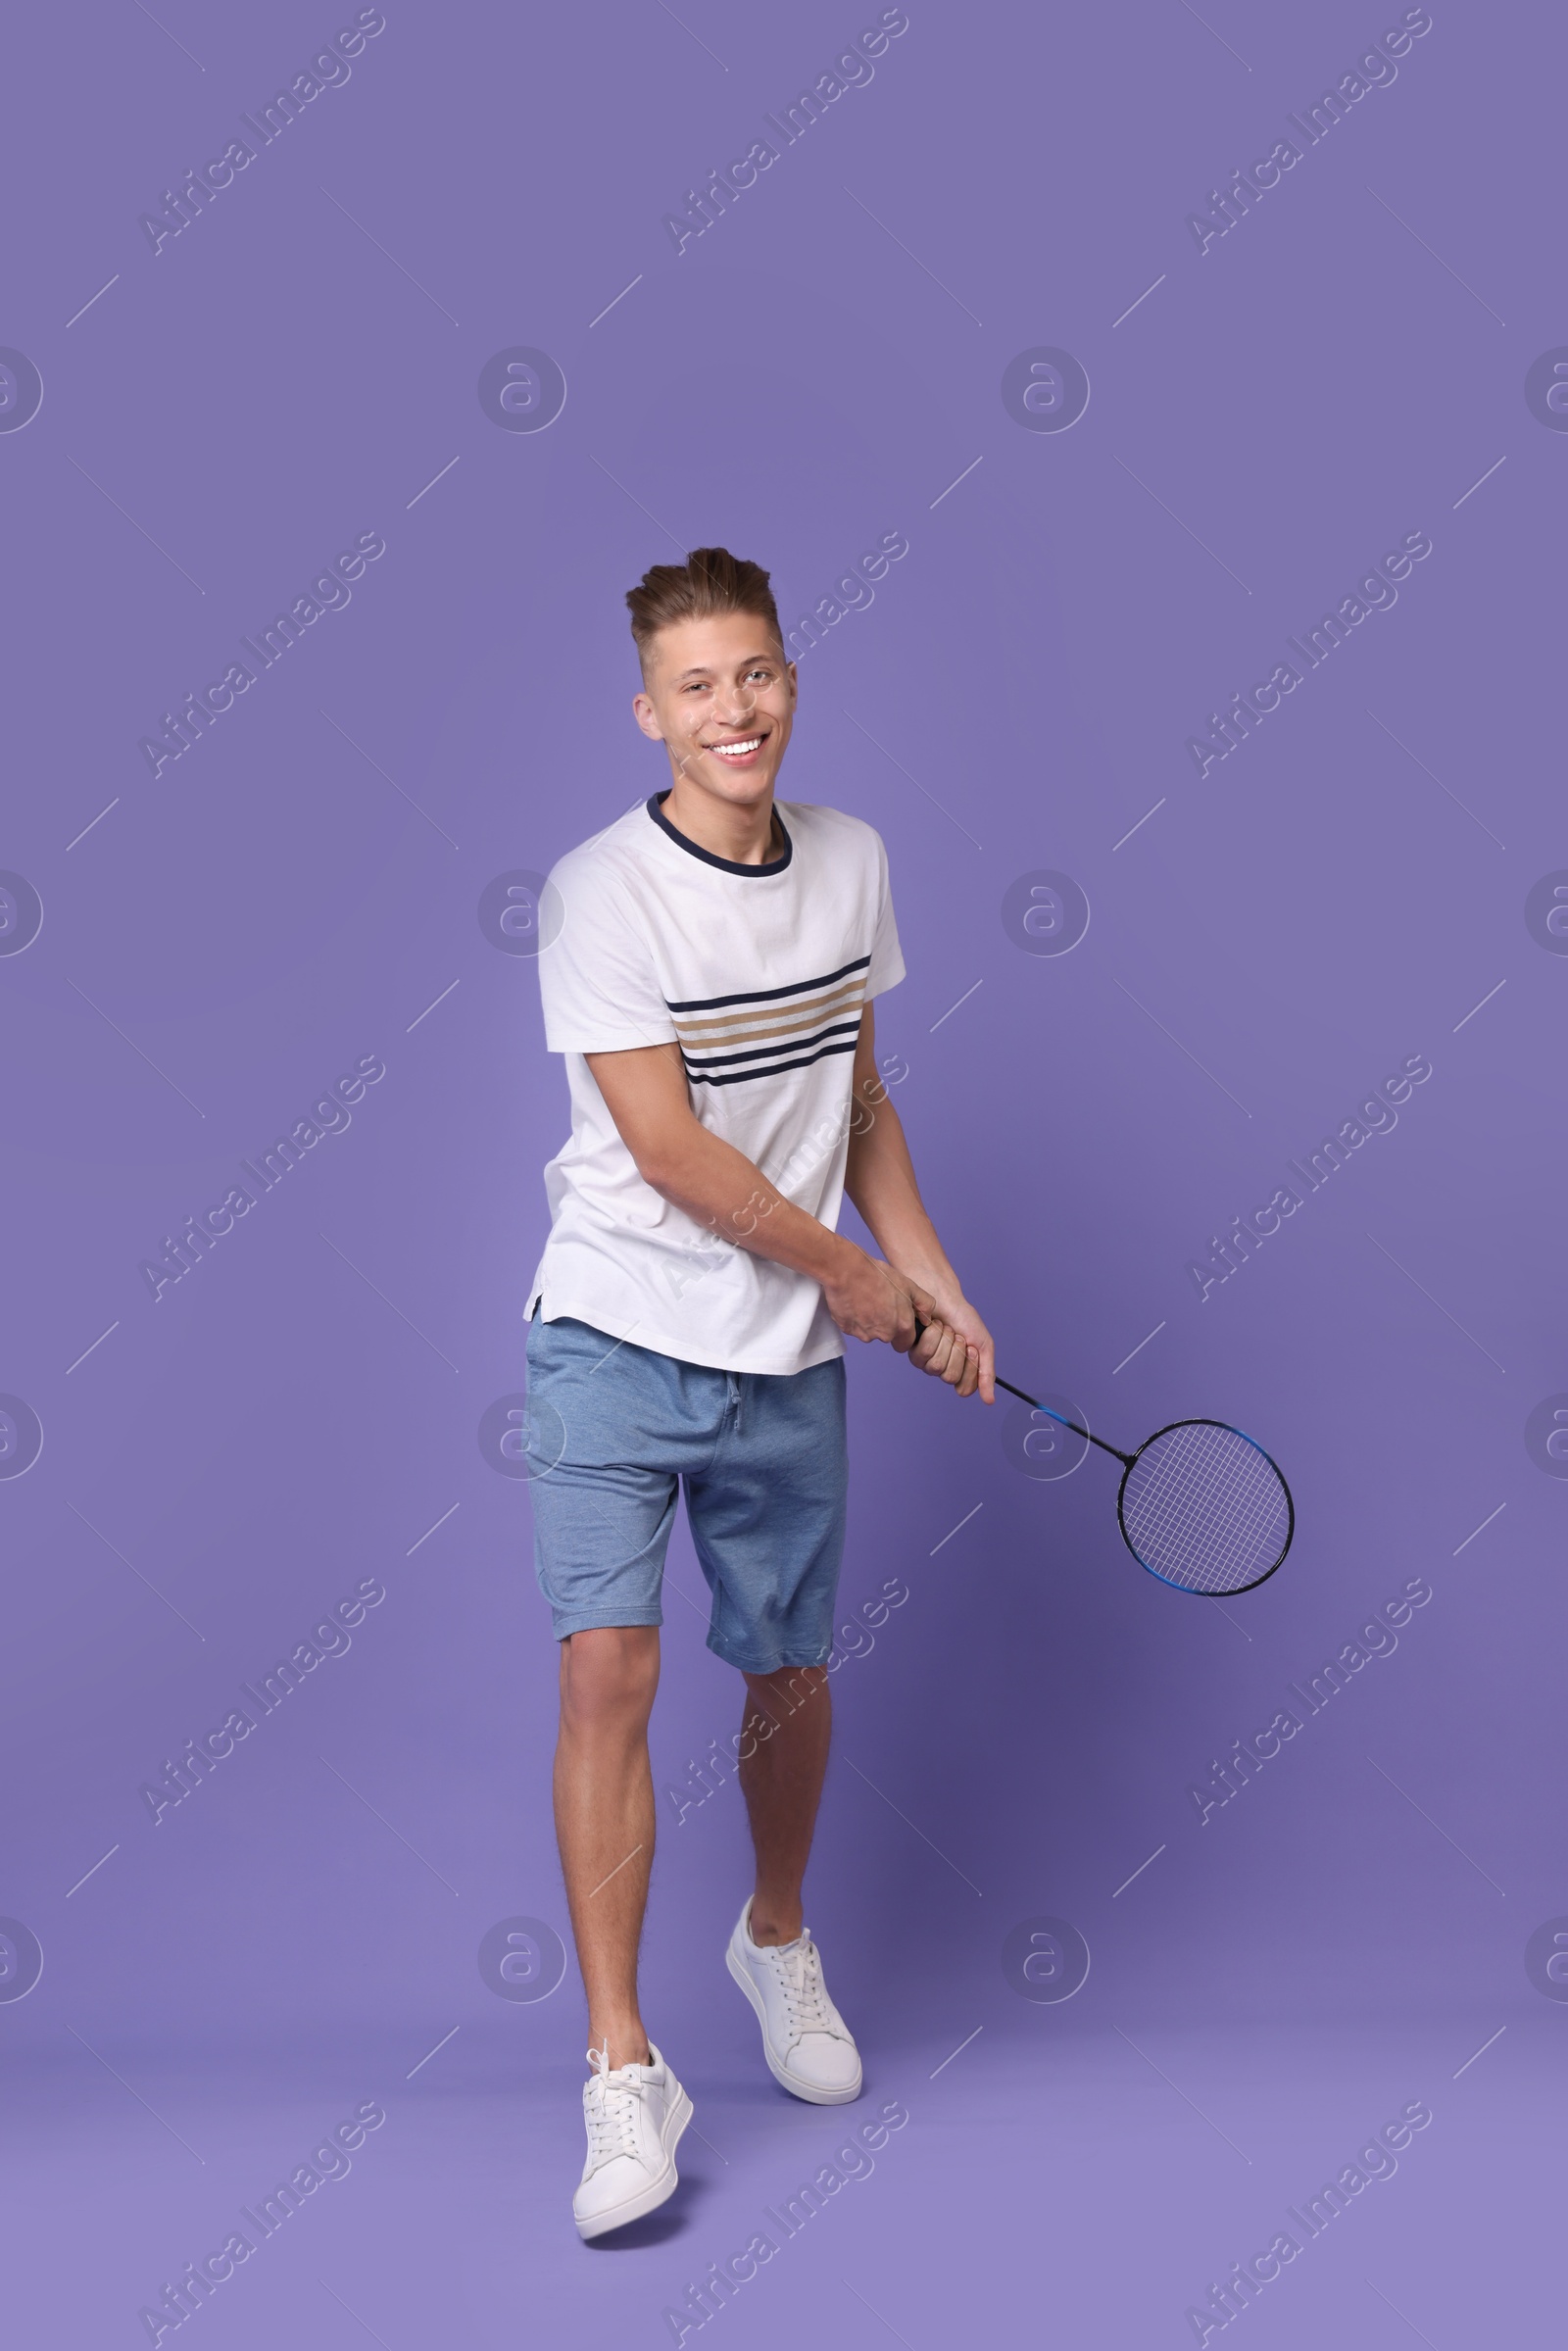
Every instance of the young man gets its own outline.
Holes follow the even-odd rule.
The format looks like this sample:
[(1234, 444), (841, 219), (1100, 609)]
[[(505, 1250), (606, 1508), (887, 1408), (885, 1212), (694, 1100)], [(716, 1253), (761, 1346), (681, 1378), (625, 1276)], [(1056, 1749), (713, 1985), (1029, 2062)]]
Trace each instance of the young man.
[[(528, 1438), (538, 1574), (561, 1647), (561, 1728), (553, 1782), (558, 1838), (589, 2012), (588, 2154), (572, 2209), (585, 2239), (626, 2225), (668, 2197), (691, 2101), (642, 2025), (635, 1966), (656, 1834), (646, 1731), (658, 1677), (661, 1577), (680, 1481), (711, 1605), (709, 1645), (745, 1677), (739, 1768), (756, 1852), (756, 1882), (727, 1948), (727, 1969), (757, 2013), (772, 2076), (799, 2098), (830, 2105), (859, 2095), (860, 2058), (827, 1989), (800, 1899), (829, 1745), (832, 1618), (845, 1526), (844, 1334), (887, 1343), (958, 1394), (994, 1400), (992, 1341), (964, 1296), (921, 1202), (902, 1129), (875, 1068), (871, 1000), (904, 976), (881, 838), (856, 816), (773, 798), (798, 698), (765, 570), (721, 549), (697, 550), (683, 566), (656, 565), (627, 597), (644, 681), (632, 707), (643, 735), (666, 748), (669, 783), (555, 866), (551, 940), (538, 958), (548, 1044), (567, 1057), (571, 1139), (545, 1171), (553, 1227), (527, 1302)], [(874, 1258), (833, 1229), (846, 1190), (885, 1254)]]

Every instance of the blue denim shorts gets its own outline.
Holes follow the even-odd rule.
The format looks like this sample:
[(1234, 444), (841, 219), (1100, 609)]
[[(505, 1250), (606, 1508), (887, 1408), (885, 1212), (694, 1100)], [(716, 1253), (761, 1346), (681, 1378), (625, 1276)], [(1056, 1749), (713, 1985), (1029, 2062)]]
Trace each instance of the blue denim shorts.
[(845, 1529), (847, 1475), (844, 1362), (841, 1356), (789, 1376), (730, 1372), (697, 1365), (615, 1340), (573, 1318), (545, 1322), (536, 1311), (527, 1334), (527, 1456), (534, 1515), (536, 1570), (558, 1639), (600, 1626), (659, 1626), (664, 1559), (681, 1484), (694, 1544), (711, 1600), (708, 1646), (727, 1662), (751, 1674), (821, 1664), (828, 1658)]

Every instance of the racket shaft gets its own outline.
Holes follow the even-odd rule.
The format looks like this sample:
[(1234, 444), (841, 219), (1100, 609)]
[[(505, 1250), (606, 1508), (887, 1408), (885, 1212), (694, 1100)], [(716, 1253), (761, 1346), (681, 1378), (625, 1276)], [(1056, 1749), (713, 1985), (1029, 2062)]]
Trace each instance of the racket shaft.
[(1032, 1398), (998, 1375), (995, 1383), (1036, 1410), (1042, 1412), (1110, 1454), (1127, 1466), (1133, 1458), (1096, 1436), (1092, 1432)]
[[(994, 1383), (1037, 1410), (1041, 1411), (1113, 1456), (1126, 1466), (1130, 1466), (1133, 1457), (1095, 1436), (1092, 1432), (1041, 1403), (998, 1375)], [(915, 1321), (917, 1341), (927, 1326), (916, 1312)]]

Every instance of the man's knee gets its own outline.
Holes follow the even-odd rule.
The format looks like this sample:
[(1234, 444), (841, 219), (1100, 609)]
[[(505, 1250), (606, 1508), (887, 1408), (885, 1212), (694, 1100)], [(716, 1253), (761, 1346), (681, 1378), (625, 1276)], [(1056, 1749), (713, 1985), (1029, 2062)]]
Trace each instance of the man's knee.
[(602, 1627), (570, 1635), (562, 1641), (562, 1711), (579, 1720), (612, 1720), (649, 1711), (657, 1689), (660, 1661), (658, 1629), (651, 1627)]

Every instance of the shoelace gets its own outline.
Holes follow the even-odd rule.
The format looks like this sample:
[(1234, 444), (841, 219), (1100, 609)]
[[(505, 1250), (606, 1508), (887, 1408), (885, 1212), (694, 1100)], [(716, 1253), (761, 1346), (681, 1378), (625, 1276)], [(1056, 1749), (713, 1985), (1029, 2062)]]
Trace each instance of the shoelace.
[(807, 1928), (792, 1945), (765, 1947), (765, 1955), (774, 1969), (785, 1998), (793, 2040), (808, 2033), (841, 2033), (825, 1990), (819, 1955)]
[(624, 2079), (624, 2069), (612, 2074), (608, 2064), (608, 2042), (600, 2049), (590, 2048), (585, 2054), (594, 2072), (585, 2091), (585, 2113), (589, 2135), (589, 2170), (594, 2171), (621, 2154), (638, 2154), (637, 2115), (648, 2084)]

